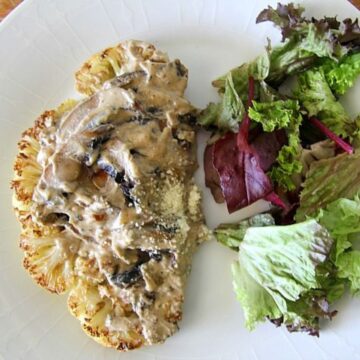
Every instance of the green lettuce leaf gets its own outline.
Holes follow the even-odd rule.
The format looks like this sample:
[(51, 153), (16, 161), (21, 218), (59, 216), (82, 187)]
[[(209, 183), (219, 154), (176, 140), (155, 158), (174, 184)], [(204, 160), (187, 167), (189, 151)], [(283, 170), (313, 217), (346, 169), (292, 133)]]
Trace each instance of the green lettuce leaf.
[(360, 74), (360, 52), (346, 55), (338, 62), (330, 60), (325, 63), (322, 67), (327, 81), (331, 89), (337, 96), (345, 94), (346, 91), (353, 86), (356, 80)]
[(331, 130), (336, 134), (343, 137), (347, 137), (352, 135), (355, 129), (354, 123), (350, 118), (341, 104), (337, 101), (330, 88), (326, 80), (323, 69), (319, 68), (317, 69), (309, 70), (299, 75), (296, 89), (294, 91), (294, 97), (299, 100), (303, 108), (305, 108), (309, 117), (314, 116), (320, 120)]
[(302, 223), (286, 226), (250, 227), (246, 232), (239, 249), (239, 260), (233, 267), (234, 288), (238, 298), (243, 307), (247, 327), (252, 330), (258, 321), (264, 321), (267, 317), (277, 324), (284, 323), (290, 331), (307, 331), (311, 334), (317, 334), (319, 318), (328, 316), (328, 311), (321, 310), (320, 302), (327, 302), (325, 291), (319, 291), (320, 282), (318, 280), (317, 267), (326, 261), (330, 252), (333, 242), (327, 230), (312, 219)]
[(283, 146), (279, 152), (275, 165), (271, 168), (270, 175), (271, 179), (283, 188), (287, 190), (295, 190), (296, 186), (294, 180), (294, 176), (302, 171), (302, 165), (300, 161), (301, 149), (299, 133), (299, 129), (302, 119), (299, 109), (299, 103), (295, 100), (277, 100), (272, 102), (261, 102), (253, 101), (252, 106), (249, 110), (249, 116), (252, 120), (261, 124), (264, 131), (271, 132), (278, 129), (285, 128), (288, 136), (288, 144)]
[(336, 44), (331, 38), (329, 38), (332, 34), (329, 30), (329, 32), (324, 31), (314, 23), (309, 23), (303, 26), (301, 33), (304, 34), (299, 44), (299, 47), (304, 50), (314, 54), (320, 58), (325, 57), (334, 58), (338, 58), (345, 54), (346, 50), (341, 48), (340, 44)]
[(281, 187), (286, 190), (292, 191), (296, 189), (296, 178), (302, 171), (302, 164), (300, 160), (301, 152), (302, 148), (300, 142), (299, 134), (297, 130), (296, 132), (289, 133), (288, 141), (288, 145), (283, 146), (279, 152), (276, 163), (271, 169), (270, 174), (271, 179)]
[(319, 65), (325, 59), (339, 59), (349, 51), (358, 51), (360, 40), (360, 34), (357, 21), (351, 21), (351, 19), (345, 19), (342, 24), (335, 18), (325, 17), (321, 19), (312, 18), (308, 19), (303, 16), (304, 8), (290, 3), (285, 5), (278, 3), (276, 8), (269, 7), (260, 12), (256, 21), (258, 23), (266, 21), (272, 21), (281, 31), (283, 37), (282, 41), (286, 43), (270, 51), (270, 70), (267, 82), (280, 84), (287, 76), (296, 74), (305, 70), (312, 66)]
[(311, 164), (303, 185), (303, 189), (300, 194), (300, 205), (295, 216), (295, 221), (302, 221), (307, 217), (316, 216), (319, 210), (340, 198), (346, 198), (351, 199), (359, 192), (360, 186), (360, 152), (356, 152), (351, 155), (345, 153), (332, 158), (316, 161)]
[(205, 109), (200, 114), (197, 119), (198, 124), (206, 128), (213, 126), (217, 126), (218, 121), (221, 111), (221, 103), (209, 103)]
[(300, 160), (302, 164), (302, 178), (304, 179), (312, 163), (320, 160), (335, 157), (336, 153), (336, 146), (334, 142), (329, 139), (317, 142), (311, 144), (309, 148), (303, 148), (301, 152)]
[(353, 235), (360, 234), (360, 201), (356, 195), (353, 199), (339, 198), (319, 211), (319, 215), (317, 217), (320, 223), (327, 228), (336, 241), (335, 251), (333, 260), (336, 262), (340, 254), (352, 246), (351, 238)]
[(225, 90), (222, 103), (222, 109), (219, 120), (218, 127), (222, 128), (237, 129), (239, 123), (243, 118), (245, 113), (245, 109), (243, 104), (236, 90), (235, 89), (232, 75), (229, 73), (226, 78), (225, 86)]
[(339, 256), (336, 262), (336, 265), (338, 269), (338, 277), (341, 278), (348, 279), (350, 283), (350, 289), (353, 294), (359, 293), (360, 289), (360, 251), (356, 250), (351, 250), (353, 251), (346, 252), (340, 255)]
[(259, 214), (244, 220), (237, 224), (222, 224), (217, 227), (214, 232), (216, 238), (219, 242), (228, 247), (237, 250), (246, 232), (249, 227), (259, 227), (266, 226), (275, 225), (275, 221), (273, 217), (269, 214)]
[(326, 38), (320, 37), (314, 24), (307, 24), (305, 31), (290, 38), (284, 45), (275, 47), (274, 49), (270, 50), (270, 66), (269, 75), (266, 80), (271, 84), (281, 84), (287, 77), (298, 74), (317, 65), (321, 64), (323, 58), (334, 59), (333, 48)]
[(249, 115), (250, 119), (261, 124), (264, 131), (271, 132), (277, 129), (285, 128), (289, 126), (293, 121), (299, 117), (299, 105), (297, 101), (293, 100), (279, 100), (271, 102), (262, 102), (252, 101), (252, 107), (249, 108)]
[(272, 102), (262, 103), (253, 101), (253, 106), (249, 110), (249, 115), (252, 120), (261, 124), (264, 130), (270, 132), (277, 129), (286, 128), (286, 132), (288, 137), (288, 144), (283, 146), (280, 150), (275, 163), (270, 172), (271, 179), (285, 190), (293, 190), (297, 187), (294, 178), (296, 175), (301, 173), (302, 167), (300, 157), (302, 148), (300, 143), (299, 128), (302, 121), (302, 117), (299, 111), (299, 105), (297, 101), (293, 100), (278, 100)]
[(360, 289), (360, 251), (354, 250), (354, 246), (360, 239), (360, 200), (358, 195), (352, 199), (340, 198), (319, 211), (317, 218), (320, 223), (326, 227), (336, 242), (336, 245), (333, 250), (331, 256), (332, 262), (336, 265), (337, 272), (336, 276), (349, 282), (351, 291), (356, 294)]
[(313, 66), (319, 62), (319, 60), (316, 55), (299, 47), (299, 43), (297, 37), (288, 41), (282, 46), (278, 46), (270, 50), (270, 67), (269, 74), (266, 80), (268, 83), (277, 85), (280, 84), (288, 77), (299, 73)]
[(275, 319), (281, 318), (282, 314), (271, 295), (266, 290), (266, 289), (256, 282), (247, 271), (245, 267), (240, 266), (239, 262), (235, 262), (231, 267), (233, 279), (233, 287), (238, 300), (243, 308), (246, 326), (249, 330), (253, 330), (257, 323), (264, 321), (266, 318)]
[(327, 230), (318, 224), (315, 220), (311, 219), (304, 222), (287, 226), (250, 227), (247, 231), (240, 245), (239, 258), (240, 264), (245, 267), (255, 280), (261, 284), (265, 284), (266, 289), (275, 296), (277, 304), (282, 310), (286, 300), (297, 301), (303, 292), (317, 287), (316, 272), (316, 266), (325, 261), (330, 251), (333, 242)]
[(338, 270), (335, 265), (331, 258), (334, 251), (334, 245), (331, 251), (329, 260), (321, 264), (317, 268), (317, 279), (319, 286), (323, 294), (323, 298), (325, 296), (329, 304), (331, 304), (338, 300), (344, 295), (348, 282), (346, 279), (340, 278), (338, 276)]
[(226, 80), (230, 73), (233, 80), (234, 89), (235, 89), (241, 100), (245, 103), (248, 97), (248, 86), (249, 76), (251, 76), (258, 81), (265, 80), (269, 73), (270, 62), (268, 53), (263, 53), (265, 54), (259, 56), (253, 61), (249, 63), (245, 63), (240, 66), (233, 69), (224, 75), (217, 79), (212, 82), (213, 86), (217, 88), (220, 93), (224, 93), (226, 89)]
[(200, 115), (197, 120), (200, 125), (206, 127), (215, 126), (220, 129), (227, 131), (230, 130), (236, 132), (239, 124), (243, 118), (245, 113), (245, 109), (241, 99), (235, 89), (232, 74), (228, 73), (225, 80), (225, 84), (224, 93), (222, 98), (222, 102), (218, 103), (219, 104), (210, 103), (204, 111)]

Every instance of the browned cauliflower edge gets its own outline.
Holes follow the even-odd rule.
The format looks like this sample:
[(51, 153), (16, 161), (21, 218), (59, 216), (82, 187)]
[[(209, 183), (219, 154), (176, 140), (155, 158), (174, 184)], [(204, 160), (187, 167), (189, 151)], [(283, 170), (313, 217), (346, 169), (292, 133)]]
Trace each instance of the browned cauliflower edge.
[(64, 113), (72, 108), (77, 103), (72, 100), (68, 100), (58, 107), (56, 110), (46, 111), (36, 120), (34, 126), (26, 130), (22, 135), (21, 139), (18, 144), (19, 153), (16, 157), (14, 165), (14, 177), (11, 186), (14, 191), (13, 196), (13, 206), (16, 215), (21, 224), (20, 247), (25, 253), (23, 264), (34, 280), (41, 286), (51, 292), (56, 293), (62, 293), (69, 289), (74, 281), (74, 267), (75, 255), (69, 251), (64, 251), (65, 247), (59, 245), (69, 240), (61, 236), (61, 229), (54, 226), (45, 226), (34, 223), (31, 213), (32, 196), (42, 171), (41, 166), (37, 161), (37, 157), (39, 150), (39, 134), (44, 127), (47, 120), (51, 119), (57, 121)]
[[(81, 93), (85, 95), (91, 95), (99, 89), (100, 89), (104, 82), (127, 71), (126, 67), (131, 63), (131, 59), (128, 58), (129, 49), (126, 49), (129, 43), (125, 42), (104, 50), (95, 54), (88, 59), (75, 74), (76, 84), (76, 89)], [(138, 41), (133, 41), (131, 55), (142, 61), (151, 60), (149, 61), (164, 63), (169, 60), (167, 55), (157, 50), (153, 45)]]

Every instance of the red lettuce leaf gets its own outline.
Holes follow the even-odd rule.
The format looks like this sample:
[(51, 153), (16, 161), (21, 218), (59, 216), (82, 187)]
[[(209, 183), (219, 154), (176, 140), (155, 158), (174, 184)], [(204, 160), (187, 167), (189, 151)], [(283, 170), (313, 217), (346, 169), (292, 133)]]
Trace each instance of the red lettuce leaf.
[(346, 46), (350, 48), (354, 51), (359, 51), (360, 45), (360, 27), (357, 19), (356, 18), (353, 22), (350, 18), (348, 18), (343, 21), (343, 32), (341, 36), (339, 38), (340, 43), (344, 46)]
[(333, 47), (334, 55), (338, 53), (340, 46), (353, 51), (358, 51), (360, 44), (360, 28), (358, 23), (358, 19), (353, 20), (347, 17), (341, 24), (335, 17), (324, 17), (320, 19), (313, 18), (309, 19), (303, 16), (304, 8), (293, 3), (285, 4), (278, 3), (276, 9), (270, 6), (260, 12), (256, 20), (257, 23), (268, 21), (272, 22), (281, 29), (283, 43), (286, 39), (290, 39), (295, 36), (300, 37), (305, 37), (308, 35), (309, 25), (313, 25), (316, 29), (316, 37), (327, 42), (329, 46)]
[[(250, 137), (252, 138), (251, 145), (252, 149), (256, 152), (261, 169), (266, 172), (270, 169), (277, 159), (278, 153), (282, 146), (286, 144), (287, 138), (284, 130), (280, 130), (269, 133), (270, 132), (262, 132), (258, 133), (256, 128), (255, 130), (251, 131)], [(215, 201), (222, 204), (225, 200), (221, 188), (219, 175), (213, 164), (214, 144), (211, 144), (206, 147), (204, 155), (205, 185), (210, 189)], [(229, 133), (227, 138), (235, 144), (236, 140), (236, 134), (232, 133)]]
[(287, 143), (287, 137), (285, 131), (282, 129), (277, 131), (269, 132), (262, 132), (251, 142), (251, 146), (257, 154), (260, 165), (264, 172), (267, 172), (272, 166), (275, 162), (277, 158), (279, 150)]
[[(264, 172), (275, 162), (277, 154), (283, 143), (285, 135), (279, 132), (275, 132), (270, 134), (272, 138), (268, 143), (263, 137), (254, 142), (258, 148), (251, 145), (249, 139), (250, 121), (247, 112), (244, 118), (237, 133), (228, 132), (227, 134), (213, 144), (208, 146), (204, 155), (204, 162), (206, 185), (209, 186), (216, 201), (219, 202), (222, 200), (219, 192), (219, 184), (221, 189), (224, 200), (225, 199), (229, 213), (233, 212), (249, 205), (260, 199), (268, 199), (278, 206), (286, 208), (285, 204), (282, 201), (273, 191), (273, 186), (270, 179)], [(249, 108), (254, 97), (254, 80), (251, 76), (249, 79), (249, 93), (247, 107)], [(273, 142), (272, 147), (276, 147), (277, 149), (269, 151), (268, 144)], [(264, 151), (258, 151), (264, 147)], [(218, 176), (217, 179), (214, 168)]]
[[(247, 112), (237, 134), (228, 133), (214, 144), (213, 157), (213, 164), (219, 175), (222, 192), (226, 202), (229, 213), (230, 213), (247, 206), (271, 193), (273, 189), (272, 184), (269, 178), (264, 172), (260, 165), (258, 157), (256, 153), (248, 142), (250, 122)], [(251, 76), (249, 79), (249, 85), (248, 108), (254, 97), (254, 80)]]
[(267, 21), (271, 21), (276, 25), (281, 28), (283, 40), (284, 42), (286, 38), (290, 37), (296, 27), (300, 24), (306, 20), (302, 15), (305, 9), (292, 3), (285, 5), (278, 2), (276, 10), (270, 6), (266, 9), (262, 10), (259, 14), (256, 19), (256, 23), (259, 23)]
[(214, 150), (213, 164), (219, 175), (222, 192), (226, 201), (229, 213), (233, 212), (263, 198), (273, 190), (271, 181), (261, 168), (259, 162), (257, 155), (247, 142), (247, 139), (241, 131), (238, 134), (228, 133), (214, 144)]
[(212, 145), (207, 145), (204, 154), (204, 162), (205, 180), (205, 184), (210, 190), (214, 199), (218, 203), (222, 203), (225, 201), (220, 184), (220, 179), (218, 173), (215, 168), (213, 164), (213, 158), (214, 144), (210, 144)]

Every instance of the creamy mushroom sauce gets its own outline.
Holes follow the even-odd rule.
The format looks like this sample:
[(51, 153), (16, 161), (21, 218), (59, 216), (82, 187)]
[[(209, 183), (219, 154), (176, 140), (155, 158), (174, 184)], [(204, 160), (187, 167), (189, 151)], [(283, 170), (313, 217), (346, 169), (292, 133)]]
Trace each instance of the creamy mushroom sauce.
[[(116, 296), (131, 305), (137, 321), (141, 323), (143, 336), (149, 344), (163, 341), (177, 329), (177, 323), (180, 319), (185, 281), (191, 267), (191, 256), (197, 245), (207, 237), (207, 233), (200, 207), (200, 193), (192, 177), (197, 166), (195, 132), (193, 126), (195, 110), (183, 96), (187, 83), (187, 69), (177, 60), (169, 62), (140, 61), (133, 44), (129, 42), (126, 49), (128, 61), (121, 75), (105, 83), (102, 89), (80, 103), (55, 124), (49, 118), (41, 135), (41, 148), (37, 159), (44, 170), (33, 195), (35, 222), (57, 224), (64, 228), (64, 241), (58, 241), (64, 252), (76, 252), (80, 258), (96, 259), (96, 266), (99, 270), (96, 281), (101, 285), (105, 296)], [(106, 320), (106, 326), (111, 330), (128, 329), (129, 318), (109, 316)]]

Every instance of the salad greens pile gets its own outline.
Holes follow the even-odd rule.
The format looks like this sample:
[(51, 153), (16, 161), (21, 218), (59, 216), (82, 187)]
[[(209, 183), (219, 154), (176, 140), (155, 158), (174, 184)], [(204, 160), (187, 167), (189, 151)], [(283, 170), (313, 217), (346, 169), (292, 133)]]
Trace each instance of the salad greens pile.
[(230, 213), (261, 199), (273, 202), (273, 210), (268, 214), (258, 214), (237, 224), (222, 224), (215, 231), (215, 236), (220, 243), (238, 252), (238, 259), (232, 266), (234, 290), (243, 308), (247, 327), (252, 330), (258, 322), (268, 319), (277, 326), (284, 324), (289, 331), (305, 331), (312, 335), (319, 336), (319, 321), (324, 318), (331, 319), (337, 312), (330, 306), (343, 295), (347, 288), (354, 294), (360, 292), (360, 251), (356, 249), (360, 235), (360, 117), (350, 118), (338, 98), (354, 85), (360, 74), (360, 28), (357, 20), (346, 19), (340, 23), (336, 18), (308, 19), (303, 16), (304, 8), (291, 3), (286, 5), (278, 4), (275, 9), (269, 6), (258, 15), (257, 22), (270, 21), (281, 30), (283, 44), (272, 48), (269, 40), (265, 53), (254, 60), (233, 69), (213, 82), (221, 97), (220, 103), (211, 103), (202, 112), (198, 120), (200, 125), (213, 132), (206, 149), (204, 159), (206, 182), (217, 202), (225, 202)]

